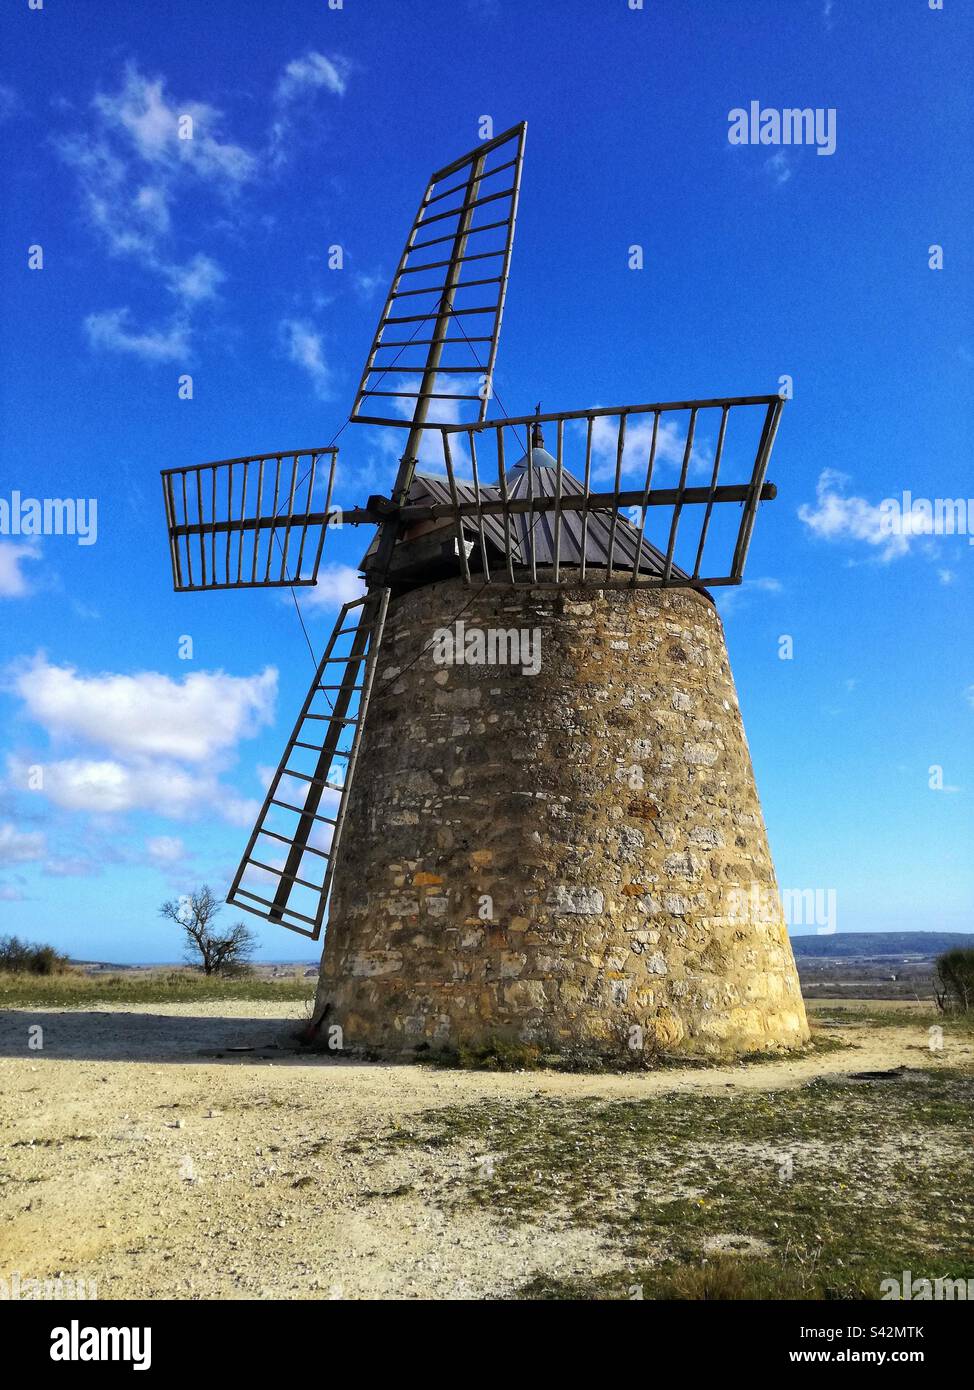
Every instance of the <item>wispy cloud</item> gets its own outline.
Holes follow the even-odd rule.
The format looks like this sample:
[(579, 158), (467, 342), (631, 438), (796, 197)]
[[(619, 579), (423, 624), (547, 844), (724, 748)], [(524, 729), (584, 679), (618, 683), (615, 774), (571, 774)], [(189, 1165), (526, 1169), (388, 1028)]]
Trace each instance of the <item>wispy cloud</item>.
[(9, 120), (20, 111), (22, 104), (19, 96), (13, 88), (6, 84), (0, 84), (0, 124), (4, 123)]
[(145, 847), (148, 859), (154, 866), (165, 869), (170, 869), (184, 861), (187, 856), (185, 844), (181, 838), (167, 835), (161, 835), (147, 838)]
[(24, 863), (39, 860), (46, 853), (46, 841), (43, 832), (25, 832), (18, 830), (12, 822), (0, 823), (0, 864)]
[[(209, 200), (241, 217), (242, 196), (282, 162), (284, 145), (297, 137), (296, 111), (320, 92), (340, 97), (346, 90), (351, 65), (344, 59), (311, 51), (287, 64), (268, 101), (268, 131), (263, 143), (250, 147), (230, 137), (224, 112), (208, 102), (171, 93), (163, 76), (145, 74), (134, 62), (127, 65), (115, 90), (98, 90), (91, 101), (89, 122), (56, 141), (61, 158), (74, 172), (82, 215), (110, 257), (130, 260), (163, 285), (178, 303), (170, 323), (146, 330), (131, 325), (129, 309), (102, 310), (89, 314), (85, 325), (92, 347), (134, 354), (148, 361), (187, 360), (192, 346), (196, 308), (217, 297), (226, 274), (214, 257), (199, 250), (187, 261), (178, 256), (179, 223), (200, 215)], [(324, 368), (305, 358), (319, 394), (325, 390)]]
[(40, 556), (40, 549), (30, 543), (22, 544), (0, 541), (0, 598), (8, 598), (25, 597), (32, 592), (28, 578), (22, 570), (23, 561), (37, 560)]
[(224, 273), (217, 263), (204, 253), (198, 253), (184, 265), (167, 266), (166, 274), (171, 292), (184, 304), (193, 305), (215, 297), (219, 286), (226, 278)]
[(776, 184), (781, 185), (789, 181), (792, 176), (792, 169), (790, 155), (784, 150), (779, 150), (765, 161), (765, 169), (773, 179)]
[(328, 56), (312, 50), (288, 63), (277, 85), (274, 96), (274, 114), (268, 138), (268, 155), (271, 165), (280, 165), (286, 158), (296, 130), (295, 113), (297, 108), (309, 105), (320, 92), (340, 98), (345, 95), (352, 66), (348, 60), (339, 55)]
[(308, 320), (285, 319), (279, 325), (282, 342), (289, 360), (301, 367), (309, 376), (317, 396), (321, 399), (329, 399), (331, 375), (325, 360), (322, 336)]
[(333, 95), (342, 96), (346, 93), (350, 65), (347, 59), (337, 56), (330, 57), (312, 50), (301, 57), (291, 61), (286, 67), (277, 87), (276, 95), (277, 101), (285, 104), (294, 100), (304, 92), (322, 88)]
[(189, 326), (184, 322), (176, 321), (161, 329), (139, 329), (131, 327), (131, 310), (127, 307), (90, 314), (84, 321), (85, 332), (92, 347), (100, 350), (130, 354), (153, 362), (184, 361), (189, 353)]
[(847, 494), (849, 476), (828, 467), (821, 472), (817, 483), (815, 504), (804, 504), (798, 508), (798, 517), (815, 537), (830, 542), (844, 541), (861, 542), (878, 551), (878, 559), (885, 563), (908, 553), (913, 536), (906, 530), (892, 531), (880, 504), (874, 504), (862, 497)]
[[(653, 419), (651, 415), (628, 419), (622, 459), (622, 478), (638, 477), (641, 484), (644, 480), (653, 439)], [(598, 416), (593, 419), (592, 442), (592, 479), (598, 483), (614, 478), (619, 436), (618, 417)], [(681, 466), (686, 448), (688, 422), (681, 423), (660, 417), (657, 433), (654, 466)], [(707, 450), (701, 446), (698, 438), (691, 451), (690, 467), (695, 471), (701, 470), (709, 462)], [(588, 428), (580, 421), (575, 430), (580, 433)]]
[(309, 610), (334, 609), (362, 597), (365, 592), (365, 586), (359, 571), (350, 565), (342, 564), (333, 564), (320, 569), (316, 585), (302, 592), (301, 600), (302, 606)]
[(728, 586), (718, 589), (716, 594), (719, 610), (723, 616), (729, 616), (738, 612), (746, 603), (749, 597), (760, 593), (778, 595), (784, 590), (780, 580), (774, 577), (757, 577), (745, 580), (738, 586)]

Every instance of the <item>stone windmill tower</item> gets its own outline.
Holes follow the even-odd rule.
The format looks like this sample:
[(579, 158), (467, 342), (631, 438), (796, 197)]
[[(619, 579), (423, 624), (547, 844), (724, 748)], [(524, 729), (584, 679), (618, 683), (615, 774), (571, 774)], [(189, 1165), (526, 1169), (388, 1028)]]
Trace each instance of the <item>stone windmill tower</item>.
[[(408, 433), (393, 493), (341, 514), (341, 523), (378, 527), (364, 561), (367, 597), (342, 609), (227, 897), (229, 902), (316, 939), (328, 915), (315, 1022), (340, 1026), (346, 1049), (390, 1055), (515, 1039), (563, 1053), (617, 1056), (621, 1045), (723, 1056), (802, 1044), (808, 1031), (720, 621), (708, 589), (740, 582), (758, 505), (776, 494), (765, 478), (783, 401), (776, 396), (704, 399), (487, 419), (517, 208), (526, 128), (521, 124), (433, 174), (413, 224), (372, 343), (351, 420)], [(162, 474), (176, 590), (314, 584), (332, 509), (335, 448), (256, 455)], [(745, 462), (744, 481), (728, 484), (718, 474)], [(435, 466), (418, 467), (433, 441)]]

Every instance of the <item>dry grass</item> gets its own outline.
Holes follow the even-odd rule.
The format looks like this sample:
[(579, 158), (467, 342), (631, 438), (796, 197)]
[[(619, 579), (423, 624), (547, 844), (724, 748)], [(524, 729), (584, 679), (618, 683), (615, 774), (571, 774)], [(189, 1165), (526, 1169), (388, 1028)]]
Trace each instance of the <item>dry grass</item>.
[(103, 974), (91, 975), (76, 971), (58, 975), (44, 976), (0, 972), (0, 1007), (13, 1008), (49, 1007), (60, 1008), (84, 1007), (97, 1004), (163, 1004), (225, 1000), (293, 1002), (309, 1000), (314, 993), (315, 981), (298, 976), (277, 980), (248, 976), (236, 978), (206, 977), (192, 970), (161, 969), (157, 971), (135, 971), (110, 975)]

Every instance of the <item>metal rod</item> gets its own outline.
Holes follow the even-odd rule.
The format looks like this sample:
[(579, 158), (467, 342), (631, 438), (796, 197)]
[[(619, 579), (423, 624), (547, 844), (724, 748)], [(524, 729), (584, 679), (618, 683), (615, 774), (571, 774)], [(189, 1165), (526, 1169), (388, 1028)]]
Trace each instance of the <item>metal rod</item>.
[(557, 430), (556, 455), (556, 471), (555, 498), (556, 502), (554, 522), (554, 579), (557, 584), (560, 577), (560, 548), (561, 526), (561, 499), (563, 480), (563, 462), (564, 422), (559, 420)]
[(512, 538), (510, 518), (509, 499), (506, 474), (504, 436), (504, 426), (498, 426), (496, 433), (498, 465), (498, 479), (501, 496), (505, 539), (505, 558), (510, 582), (514, 584)]
[[(201, 582), (204, 587), (206, 584), (206, 560), (204, 535), (201, 529), (199, 540), (202, 577)], [(198, 515), (200, 523), (204, 521), (202, 494), (201, 474), (197, 473), (196, 479), (197, 487), (197, 499)]]
[[(310, 512), (316, 465), (316, 459), (312, 454), (308, 476), (308, 490), (306, 502), (306, 517)], [(301, 534), (298, 556), (296, 566), (296, 575), (301, 575), (304, 548), (308, 530), (308, 523), (305, 519)]]
[[(228, 467), (227, 515), (228, 523), (232, 523), (233, 511), (232, 496), (232, 485), (233, 471), (232, 467)], [(226, 538), (225, 571), (227, 584), (230, 584), (230, 560), (232, 529), (232, 524), (228, 528)]]
[(402, 390), (388, 391), (390, 390), (366, 389), (362, 394), (368, 396), (386, 397), (425, 400), (480, 400), (481, 396), (477, 394), (465, 394), (442, 392), (417, 392)]
[[(448, 259), (420, 264), (416, 266), (404, 267), (402, 274), (419, 273), (426, 270), (437, 269), (449, 266), (452, 262)], [(470, 254), (455, 258), (455, 263), (462, 263), (497, 257), (504, 254), (503, 248), (495, 250)], [(484, 177), (489, 176), (485, 173)]]
[[(411, 296), (420, 296), (424, 294), (441, 293), (446, 289), (447, 285), (435, 285), (421, 288), (397, 291), (391, 297), (396, 298)], [(502, 276), (491, 277), (472, 280), (465, 282), (459, 282), (456, 288), (461, 289), (467, 289), (483, 285), (501, 283)]]
[[(455, 510), (462, 516), (476, 517), (476, 502), (458, 502), (456, 510), (450, 502), (425, 504), (408, 504), (399, 509), (398, 514), (404, 525), (408, 526), (419, 522), (453, 517)], [(181, 538), (214, 531), (220, 535), (230, 527), (237, 530), (242, 523), (235, 520), (203, 524), (177, 525), (172, 528), (173, 536)], [(748, 501), (751, 494), (751, 484), (719, 485), (714, 494), (715, 503), (738, 503)], [(511, 514), (525, 513), (531, 507), (538, 512), (555, 510), (555, 497), (535, 497), (534, 501), (508, 497), (507, 506)], [(358, 508), (342, 514), (343, 521), (356, 525), (379, 525), (384, 517), (367, 509)], [(646, 506), (670, 506), (682, 497), (679, 488), (653, 490), (646, 498)], [(682, 493), (683, 505), (704, 505), (711, 499), (710, 487), (686, 487)], [(586, 495), (563, 494), (560, 505), (562, 511), (585, 511)], [(492, 499), (482, 495), (481, 508), (484, 516), (502, 516), (505, 505), (503, 498)], [(645, 494), (642, 489), (620, 491), (618, 497), (619, 507), (642, 505)], [(590, 510), (610, 509), (617, 495), (609, 493), (589, 493)], [(268, 530), (275, 525), (275, 519), (268, 515), (260, 518), (246, 518), (242, 525), (245, 530)], [(295, 515), (294, 524), (320, 525), (326, 521), (326, 512)], [(759, 501), (771, 501), (777, 497), (776, 484), (766, 482), (762, 485)]]
[(252, 572), (250, 581), (255, 583), (259, 552), (260, 530), (264, 466), (264, 458), (259, 460), (257, 490), (257, 499), (255, 523)]
[(674, 507), (662, 579), (664, 587), (668, 584), (671, 577), (673, 558), (680, 515), (683, 504), (683, 496), (692, 450), (697, 411), (694, 407), (690, 414), (686, 443), (682, 465), (679, 486), (680, 495)]
[(763, 491), (763, 482), (779, 424), (784, 399), (777, 395), (769, 406), (765, 422), (762, 441), (756, 457), (748, 499), (743, 516), (732, 568), (732, 576), (740, 580), (743, 576), (743, 571), (749, 547), (758, 505)]
[[(450, 233), (446, 235), (414, 243), (412, 249), (414, 250), (424, 249), (430, 246), (444, 243), (453, 239)], [(494, 222), (481, 224), (480, 226), (469, 228), (469, 234), (480, 233), (507, 226), (507, 218)]]
[(693, 572), (693, 578), (698, 578), (714, 503), (720, 466), (724, 444), (729, 408), (725, 406), (722, 411), (712, 473), (710, 494), (701, 527), (700, 537)]
[(288, 495), (286, 523), (281, 563), (281, 576), (284, 580), (288, 577), (287, 566), (287, 559), (290, 540), (297, 476), (297, 456), (293, 456), (292, 461), (291, 477)]
[[(501, 282), (501, 288), (498, 299), (497, 312), (485, 376), (486, 382), (492, 393), (492, 384), (506, 297), (516, 219), (519, 203), (523, 154), (526, 135), (526, 122), (519, 127), (517, 152), (514, 161), (516, 169), (514, 180), (512, 200), (505, 243)], [(485, 395), (480, 415), (481, 422), (486, 418), (488, 396)]]
[(617, 439), (616, 460), (612, 515), (605, 577), (610, 578), (614, 560), (615, 540), (619, 516), (618, 512), (622, 469), (626, 430), (626, 413), (620, 413)]
[[(559, 419), (586, 419), (607, 416), (617, 416), (624, 411), (628, 415), (657, 411), (661, 413), (683, 411), (695, 408), (699, 410), (726, 406), (766, 406), (782, 399), (776, 395), (730, 398), (709, 398), (690, 400), (593, 408), (572, 411), (535, 414), (504, 418), (503, 423), (510, 426), (553, 422)], [(454, 433), (468, 427), (463, 425), (442, 426)], [(488, 423), (492, 426), (502, 421), (493, 420)]]
[(633, 572), (632, 583), (636, 585), (642, 557), (646, 521), (657, 447), (659, 420), (660, 416), (658, 411), (654, 413), (652, 437), (642, 498), (640, 503), (641, 513), (637, 551)]
[(593, 439), (593, 419), (588, 417), (584, 471), (582, 505), (581, 559), (580, 560), (580, 580), (582, 585), (586, 583), (587, 551), (587, 540), (590, 493), (592, 449)]
[[(186, 475), (184, 471), (182, 477), (182, 493), (183, 511), (184, 517), (188, 524), (187, 488)], [(193, 585), (192, 564), (188, 535), (187, 533), (186, 548), (187, 571), (190, 585)]]
[[(218, 465), (213, 465), (211, 469), (211, 511), (215, 523), (217, 511), (217, 481)], [(211, 565), (212, 583), (217, 584), (216, 559), (216, 532), (214, 527), (211, 537)]]
[(470, 587), (471, 581), (462, 526), (459, 514), (459, 503), (448, 435), (445, 429), (442, 433), (444, 452), (444, 460), (456, 518), (457, 547), (464, 579), (466, 584)]
[(281, 462), (281, 456), (277, 456), (276, 461), (275, 476), (270, 529), (271, 533), (268, 540), (265, 580), (269, 580), (271, 563), (273, 552), (273, 545), (276, 533)]
[[(512, 196), (515, 190), (514, 186), (471, 201), (466, 201), (458, 206), (433, 215), (423, 219), (423, 226), (425, 227), (446, 219), (460, 215), (464, 215), (481, 206)], [(427, 200), (432, 204), (433, 198)]]
[[(430, 204), (438, 201), (456, 192), (463, 191), (466, 182), (454, 185), (450, 188), (434, 195), (428, 200)], [(491, 177), (516, 164), (516, 158), (500, 164), (489, 170), (483, 172), (482, 179)]]
[(162, 475), (162, 479), (167, 525), (172, 573), (174, 589), (180, 589), (180, 575), (177, 550), (178, 542), (174, 529), (175, 525), (175, 519), (172, 492), (172, 480), (171, 476)]
[[(246, 517), (248, 475), (249, 463), (245, 461), (243, 468), (240, 525), (238, 533), (238, 550), (237, 583), (241, 583), (242, 575), (242, 567), (244, 532), (242, 524)], [(254, 534), (256, 539), (259, 534), (256, 530)]]
[(486, 539), (482, 514), (480, 507), (481, 499), (475, 438), (475, 433), (471, 430), (468, 435), (471, 461), (478, 530), (480, 545), (483, 575), (485, 584), (490, 582), (490, 575)]
[(534, 488), (533, 435), (529, 430), (528, 437), (527, 455), (528, 461), (528, 491), (527, 534), (532, 582), (536, 582), (537, 578), (536, 547), (533, 518)]
[[(449, 309), (443, 312), (443, 316), (449, 318), (456, 318), (475, 315), (492, 314), (497, 313), (498, 303), (491, 305), (472, 308)], [(438, 318), (440, 316), (438, 311), (431, 311), (429, 313), (416, 315), (388, 317), (385, 322), (389, 324), (402, 323), (423, 322), (433, 317), (435, 312)]]
[(334, 479), (336, 458), (332, 455), (326, 492), (324, 519), (320, 532), (313, 565), (312, 579), (316, 579), (326, 534), (330, 519), (330, 510)]

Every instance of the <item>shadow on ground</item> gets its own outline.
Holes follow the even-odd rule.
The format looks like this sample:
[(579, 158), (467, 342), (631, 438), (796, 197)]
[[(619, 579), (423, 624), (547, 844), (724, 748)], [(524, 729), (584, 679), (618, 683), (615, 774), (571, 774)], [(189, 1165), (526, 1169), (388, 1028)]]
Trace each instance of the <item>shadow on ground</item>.
[(35, 1061), (92, 1060), (130, 1062), (268, 1062), (334, 1065), (338, 1059), (302, 1048), (294, 1036), (306, 1019), (228, 1017), (216, 1015), (188, 1016), (140, 1012), (26, 1009), (6, 1010), (0, 1017), (0, 1056)]

